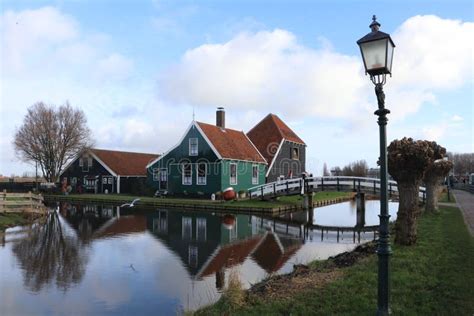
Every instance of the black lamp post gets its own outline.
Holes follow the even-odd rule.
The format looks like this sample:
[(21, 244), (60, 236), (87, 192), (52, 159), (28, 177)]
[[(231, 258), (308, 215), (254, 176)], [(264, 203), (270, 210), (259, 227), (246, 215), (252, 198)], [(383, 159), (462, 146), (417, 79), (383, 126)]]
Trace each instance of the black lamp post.
[(395, 47), (390, 35), (379, 31), (380, 25), (376, 20), (375, 14), (370, 25), (371, 32), (357, 41), (360, 48), (366, 73), (370, 75), (371, 80), (375, 86), (375, 91), (378, 102), (378, 109), (374, 114), (378, 116), (378, 120), (380, 141), (380, 171), (381, 181), (380, 186), (381, 198), (380, 202), (381, 208), (379, 218), (380, 218), (379, 235), (377, 251), (378, 257), (378, 304), (377, 315), (389, 315), (389, 257), (391, 253), (389, 230), (389, 220), (387, 192), (387, 145), (386, 134), (387, 116), (390, 112), (385, 106), (385, 95), (383, 91), (383, 86), (386, 81), (386, 75), (391, 73), (394, 47)]

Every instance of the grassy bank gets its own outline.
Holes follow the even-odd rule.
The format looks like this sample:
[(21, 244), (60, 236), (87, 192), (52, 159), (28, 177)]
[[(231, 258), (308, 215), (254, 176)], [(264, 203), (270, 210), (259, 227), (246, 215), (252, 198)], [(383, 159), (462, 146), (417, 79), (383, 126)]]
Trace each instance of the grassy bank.
[(449, 201), (448, 198), (448, 193), (446, 192), (442, 192), (439, 197), (438, 201), (440, 202), (447, 203), (456, 203), (456, 201), (454, 196), (451, 191), (449, 195)]
[[(423, 215), (420, 219), (418, 230), (419, 238), (418, 243), (412, 247), (394, 246), (391, 258), (391, 310), (394, 315), (404, 314), (409, 315), (472, 315), (474, 311), (474, 239), (469, 235), (459, 209), (452, 207), (441, 207), (441, 213), (437, 215)], [(273, 295), (278, 292), (278, 288), (273, 288), (271, 292), (265, 295), (247, 294), (243, 303), (237, 306), (230, 306), (225, 299), (211, 306), (196, 312), (197, 315), (242, 314), (255, 314), (330, 315), (338, 314), (347, 315), (375, 315), (377, 300), (377, 256), (372, 254), (349, 267), (345, 268), (331, 268), (330, 261), (312, 263), (309, 268), (317, 271), (315, 281), (294, 291), (284, 291), (283, 295)], [(291, 283), (303, 282), (296, 278), (285, 282), (286, 286)], [(326, 276), (321, 283), (321, 275), (333, 276), (329, 281)]]
[[(214, 201), (202, 199), (178, 198), (171, 197), (161, 198), (142, 196), (107, 194), (72, 194), (67, 196), (61, 195), (55, 195), (45, 196), (45, 199), (75, 201), (80, 202), (103, 203), (110, 203), (119, 204), (129, 202), (136, 198), (141, 198), (137, 205), (162, 206), (166, 206), (170, 205), (188, 207), (199, 206), (203, 207), (208, 206), (215, 208), (228, 209), (238, 209), (242, 208), (255, 209), (266, 209), (270, 210), (274, 209), (294, 207), (299, 207), (303, 204), (303, 199), (300, 195), (281, 197), (275, 200), (266, 201), (256, 200), (250, 200), (246, 199), (233, 201)], [(314, 201), (329, 200), (348, 197), (353, 194), (349, 192), (319, 192), (315, 194)]]
[(31, 220), (26, 216), (22, 214), (18, 213), (0, 213), (0, 231), (3, 231), (9, 227), (24, 225), (28, 224)]

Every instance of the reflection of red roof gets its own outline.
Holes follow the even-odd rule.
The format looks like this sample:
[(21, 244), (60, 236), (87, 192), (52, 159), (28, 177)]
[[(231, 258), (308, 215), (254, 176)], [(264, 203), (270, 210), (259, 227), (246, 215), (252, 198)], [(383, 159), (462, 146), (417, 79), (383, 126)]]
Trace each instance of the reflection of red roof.
[(196, 122), (214, 147), (223, 158), (234, 159), (266, 163), (263, 157), (248, 138), (243, 132), (231, 129), (219, 127), (204, 123)]
[(277, 115), (269, 114), (246, 134), (264, 157), (270, 164), (274, 156), (282, 139), (305, 145), (304, 141), (295, 134)]
[(143, 232), (147, 230), (147, 222), (145, 216), (123, 216), (111, 219), (110, 225), (105, 224), (101, 229), (96, 232), (95, 237), (99, 238), (117, 235), (131, 234), (135, 233), (139, 233)]
[(242, 263), (261, 240), (261, 236), (255, 236), (251, 238), (241, 241), (227, 245), (219, 249), (218, 253), (204, 266), (202, 271), (199, 275), (199, 277), (202, 277), (210, 275), (224, 268), (232, 267), (233, 266)]
[(93, 153), (104, 163), (118, 175), (125, 176), (134, 176), (141, 175), (146, 176), (146, 168), (147, 164), (156, 159), (160, 155), (143, 153), (129, 152), (116, 151), (97, 149), (91, 149), (92, 154)]
[(268, 233), (257, 249), (253, 252), (252, 256), (260, 267), (261, 267), (268, 273), (272, 273), (278, 271), (293, 255), (301, 247), (300, 243), (290, 245), (290, 246), (282, 250), (277, 240), (276, 241), (277, 236), (273, 233)]

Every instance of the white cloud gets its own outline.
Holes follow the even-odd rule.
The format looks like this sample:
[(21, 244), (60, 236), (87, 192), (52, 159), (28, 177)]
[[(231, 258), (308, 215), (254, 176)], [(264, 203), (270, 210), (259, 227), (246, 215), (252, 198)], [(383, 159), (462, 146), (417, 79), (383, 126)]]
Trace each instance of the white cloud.
[[(347, 116), (358, 108), (362, 102), (360, 98), (366, 85), (361, 75), (361, 64), (358, 58), (344, 55), (326, 49), (318, 50), (311, 50), (299, 45), (292, 33), (278, 29), (271, 32), (263, 31), (254, 34), (242, 33), (225, 44), (209, 44), (187, 51), (179, 64), (171, 68), (162, 77), (160, 84), (164, 96), (174, 101), (205, 106), (223, 105), (230, 108), (251, 109), (270, 109), (283, 112), (290, 117), (307, 113), (325, 116)], [(342, 74), (345, 78), (343, 86), (339, 85)]]
[[(222, 105), (233, 108), (248, 109), (264, 109), (283, 113), (287, 116), (308, 115), (348, 118), (361, 111), (372, 111), (375, 98), (367, 78), (362, 73), (360, 57), (341, 54), (335, 51), (328, 40), (319, 38), (322, 48), (313, 49), (300, 45), (293, 34), (285, 30), (277, 29), (273, 31), (247, 32), (241, 33), (224, 43), (202, 45), (186, 52), (179, 63), (162, 75), (160, 82), (162, 96), (174, 101), (201, 106), (213, 106)], [(394, 32), (393, 37), (397, 46), (394, 59), (393, 78), (388, 78), (387, 105), (393, 108), (391, 118), (398, 119), (417, 112), (423, 104), (437, 104), (436, 93), (442, 90), (457, 88), (472, 79), (472, 68), (473, 41), (467, 40), (474, 37), (474, 23), (444, 19), (434, 16), (416, 16), (407, 20)]]
[(456, 122), (460, 122), (464, 120), (461, 116), (457, 115), (453, 115), (450, 119), (451, 121)]
[(122, 80), (128, 78), (132, 71), (133, 71), (134, 65), (132, 60), (125, 57), (119, 54), (114, 53), (98, 61), (98, 73), (101, 78), (105, 78), (115, 80)]
[(445, 135), (447, 131), (448, 127), (448, 125), (444, 123), (440, 123), (440, 124), (429, 126), (422, 128), (422, 133), (421, 131), (422, 138), (431, 141), (435, 141), (439, 142)]

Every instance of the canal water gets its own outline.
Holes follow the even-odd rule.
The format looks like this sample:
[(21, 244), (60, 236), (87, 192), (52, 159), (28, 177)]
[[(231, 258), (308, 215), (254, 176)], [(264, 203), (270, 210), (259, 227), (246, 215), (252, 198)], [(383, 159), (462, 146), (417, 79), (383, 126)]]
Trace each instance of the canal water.
[[(365, 210), (357, 211), (354, 202), (347, 202), (314, 209), (310, 212), (298, 212), (273, 218), (252, 215), (194, 212), (161, 209), (123, 208), (99, 205), (80, 205), (65, 203), (55, 206), (46, 221), (30, 227), (18, 227), (9, 229), (0, 244), (0, 315), (29, 315), (73, 314), (104, 315), (110, 314), (142, 315), (146, 314), (171, 315), (198, 308), (218, 300), (231, 272), (238, 273), (243, 287), (247, 288), (270, 275), (291, 272), (294, 264), (303, 264), (316, 259), (323, 259), (354, 248), (359, 244), (374, 239), (374, 232), (354, 233), (349, 229), (378, 225), (379, 201), (366, 201)], [(396, 214), (397, 203), (389, 203), (392, 220)], [(334, 227), (347, 228), (343, 233)]]

